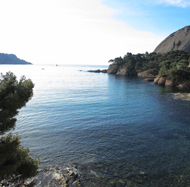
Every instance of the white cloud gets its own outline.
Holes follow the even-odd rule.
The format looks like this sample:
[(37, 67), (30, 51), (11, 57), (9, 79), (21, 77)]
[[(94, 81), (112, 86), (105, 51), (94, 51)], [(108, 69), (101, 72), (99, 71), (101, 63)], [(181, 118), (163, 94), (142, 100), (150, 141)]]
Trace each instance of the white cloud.
[(190, 4), (189, 0), (161, 0), (157, 1), (157, 2), (166, 4), (175, 6), (184, 7), (184, 8), (190, 6)]
[(103, 5), (100, 0), (27, 0), (29, 1), (23, 0), (0, 0), (0, 21), (1, 25), (0, 36), (0, 52), (9, 53), (14, 53), (19, 57), (37, 64), (37, 63), (42, 64), (49, 63), (53, 64), (70, 63), (74, 64), (77, 63), (84, 64), (88, 63), (93, 64), (105, 64), (108, 60), (117, 56), (123, 55), (128, 52), (135, 53), (149, 51), (149, 52), (153, 51), (156, 46), (163, 38), (148, 32), (138, 31), (129, 27), (121, 21), (116, 20), (112, 17), (116, 11)]

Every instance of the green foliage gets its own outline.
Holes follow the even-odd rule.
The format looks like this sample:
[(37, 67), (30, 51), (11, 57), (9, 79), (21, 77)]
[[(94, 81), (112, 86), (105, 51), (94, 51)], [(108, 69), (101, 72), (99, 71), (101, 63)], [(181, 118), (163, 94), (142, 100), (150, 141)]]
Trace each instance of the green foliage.
[(23, 75), (19, 81), (17, 81), (16, 77), (13, 73), (9, 72), (4, 75), (2, 73), (0, 76), (0, 134), (2, 134), (14, 128), (14, 125), (16, 121), (17, 120), (13, 118), (18, 112), (17, 110), (21, 108), (26, 105), (26, 103), (30, 100), (33, 95), (33, 89), (34, 85), (30, 79), (26, 80), (26, 79)]
[[(177, 51), (172, 51), (165, 53), (154, 53), (156, 52), (150, 53), (146, 52), (145, 54), (137, 54), (135, 55), (131, 53), (127, 53), (123, 58), (119, 57), (119, 62), (117, 57), (113, 62), (118, 65), (118, 68), (125, 67), (129, 70), (128, 71), (133, 73), (134, 74), (144, 71), (148, 70), (148, 72), (154, 75), (158, 75), (166, 77), (172, 79), (188, 79), (189, 77), (190, 68), (187, 68), (189, 63), (190, 63), (190, 54), (187, 53), (183, 51)], [(180, 42), (178, 42), (178, 45), (180, 45)]]
[[(17, 81), (16, 77), (13, 73), (9, 72), (4, 75), (2, 73), (0, 76), (0, 133), (1, 135), (15, 127), (16, 119), (15, 117), (18, 113), (18, 109), (22, 108), (30, 100), (33, 95), (33, 89), (34, 85), (30, 79), (26, 79), (23, 75), (19, 81)], [(24, 149), (24, 148), (21, 144), (20, 140), (21, 138), (17, 135), (13, 136), (11, 132), (6, 136), (1, 136), (0, 141), (0, 179), (6, 178), (10, 178), (14, 175), (16, 175), (18, 180), (23, 180), (36, 174), (38, 166), (38, 163), (41, 161), (38, 159), (34, 159), (29, 156), (29, 148)]]
[(158, 76), (158, 69), (155, 68), (153, 69), (148, 70), (148, 74), (149, 73), (156, 76), (157, 74)]
[(33, 95), (33, 89), (34, 85), (30, 79), (26, 80), (25, 76), (22, 76), (19, 82), (18, 80), (17, 82), (16, 77), (13, 73), (9, 72), (4, 75), (2, 73), (0, 76), (0, 108), (3, 109), (16, 110), (21, 108), (30, 100)]
[(32, 159), (29, 155), (29, 148), (24, 149), (20, 141), (21, 138), (17, 135), (13, 136), (10, 132), (6, 137), (2, 137), (0, 140), (0, 177), (9, 177), (13, 175), (14, 174), (19, 176), (19, 180), (22, 180), (36, 175), (37, 170), (39, 161), (41, 160), (37, 159)]

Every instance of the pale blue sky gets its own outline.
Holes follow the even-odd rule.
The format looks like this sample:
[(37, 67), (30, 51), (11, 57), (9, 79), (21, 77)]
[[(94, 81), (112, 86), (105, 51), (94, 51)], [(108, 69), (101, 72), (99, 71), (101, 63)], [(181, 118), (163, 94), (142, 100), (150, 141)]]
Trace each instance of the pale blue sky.
[(106, 64), (111, 59), (116, 57), (125, 55), (127, 52), (138, 53), (152, 52), (161, 41), (170, 34), (183, 27), (189, 25), (190, 11), (190, 1), (184, 0), (106, 0), (18, 0), (0, 0), (0, 21), (1, 25), (0, 34), (0, 52), (5, 53), (14, 53), (19, 57), (35, 64)]
[(165, 36), (185, 26), (190, 25), (190, 0), (135, 0), (103, 0), (103, 3), (107, 6), (112, 8), (116, 10), (115, 18), (124, 21), (128, 25), (136, 29), (141, 30), (152, 32), (158, 35)]

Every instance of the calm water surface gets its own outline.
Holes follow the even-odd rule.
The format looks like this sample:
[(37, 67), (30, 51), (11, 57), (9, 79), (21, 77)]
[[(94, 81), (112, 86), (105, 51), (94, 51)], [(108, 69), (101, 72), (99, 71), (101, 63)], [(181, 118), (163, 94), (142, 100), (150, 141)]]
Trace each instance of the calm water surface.
[(190, 186), (190, 102), (182, 100), (173, 100), (173, 94), (174, 90), (157, 86), (140, 78), (134, 77), (125, 77), (105, 74), (103, 73), (89, 73), (85, 70), (92, 69), (103, 69), (108, 67), (88, 66), (13, 66), (1, 65), (0, 68), (3, 73), (10, 70), (18, 76), (24, 75), (35, 83), (34, 96), (19, 113), (15, 130), (12, 132), (21, 134), (23, 146), (30, 148), (32, 157), (41, 157), (41, 163), (40, 167), (71, 164), (77, 165), (82, 174), (82, 184), (85, 186), (131, 186), (150, 187), (176, 186), (183, 187)]

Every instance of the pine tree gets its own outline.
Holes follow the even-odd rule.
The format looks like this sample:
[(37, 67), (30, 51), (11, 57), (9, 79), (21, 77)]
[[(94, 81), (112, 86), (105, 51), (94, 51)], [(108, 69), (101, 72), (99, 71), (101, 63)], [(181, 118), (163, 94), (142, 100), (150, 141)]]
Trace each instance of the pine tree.
[(22, 108), (32, 98), (34, 85), (30, 79), (26, 79), (23, 75), (19, 81), (17, 81), (16, 77), (13, 73), (9, 72), (4, 75), (2, 73), (0, 76), (0, 132), (1, 136), (0, 141), (0, 179), (5, 179), (13, 178), (13, 175), (16, 181), (21, 181), (25, 179), (36, 175), (36, 174), (40, 160), (38, 159), (34, 159), (29, 156), (29, 148), (25, 148), (22, 146), (20, 141), (21, 137), (17, 135), (13, 135), (12, 132), (5, 136), (3, 136), (8, 130), (14, 129), (16, 121), (15, 117), (18, 113), (18, 109)]

